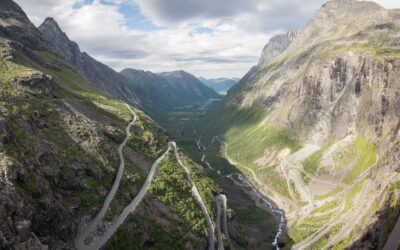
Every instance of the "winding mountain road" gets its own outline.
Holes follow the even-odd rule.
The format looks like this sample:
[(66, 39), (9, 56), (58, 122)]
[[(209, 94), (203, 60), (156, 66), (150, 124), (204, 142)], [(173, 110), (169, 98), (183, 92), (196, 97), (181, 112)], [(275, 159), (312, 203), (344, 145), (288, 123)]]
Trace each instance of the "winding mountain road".
[(215, 201), (217, 209), (217, 220), (216, 218), (217, 223), (216, 227), (218, 244), (218, 250), (223, 250), (224, 248), (222, 237), (221, 228), (221, 208), (222, 206), (223, 214), (223, 232), (229, 243), (229, 249), (233, 250), (233, 247), (230, 240), (228, 227), (227, 218), (227, 197), (223, 194), (217, 194), (219, 195), (215, 196)]
[(117, 230), (122, 223), (123, 223), (130, 213), (134, 212), (139, 204), (143, 199), (146, 194), (153, 179), (157, 169), (160, 163), (167, 155), (171, 149), (172, 143), (169, 143), (167, 149), (153, 164), (144, 184), (139, 192), (129, 205), (125, 207), (123, 211), (113, 222), (106, 230), (104, 234), (91, 245), (87, 245), (83, 243), (84, 244), (79, 246), (84, 248), (78, 248), (78, 250), (81, 249), (94, 250), (98, 249), (104, 245), (112, 236)]
[(253, 178), (257, 183), (258, 185), (262, 186), (262, 183), (258, 178), (255, 172), (250, 168), (246, 166), (242, 165), (239, 163), (230, 158), (227, 152), (228, 146), (227, 142), (226, 142), (222, 140), (217, 136), (217, 140), (221, 142), (220, 143), (224, 144), (225, 146), (224, 154), (226, 159), (230, 164), (235, 165), (239, 165), (246, 169), (246, 170), (250, 172)]
[(192, 193), (195, 198), (200, 206), (203, 213), (205, 217), (207, 226), (208, 228), (208, 242), (209, 246), (208, 249), (210, 250), (214, 250), (215, 246), (214, 231), (214, 227), (210, 216), (205, 205), (199, 192), (193, 180), (189, 171), (185, 165), (182, 162), (179, 156), (176, 144), (175, 142), (171, 142), (170, 144), (173, 148), (175, 157), (178, 163), (181, 167), (185, 173), (191, 187)]
[(112, 187), (105, 200), (103, 205), (101, 209), (94, 219), (87, 224), (85, 224), (85, 218), (81, 223), (79, 227), (77, 235), (74, 242), (75, 246), (78, 250), (83, 249), (89, 249), (84, 247), (87, 245), (84, 242), (91, 232), (93, 232), (104, 217), (108, 209), (111, 202), (114, 198), (119, 186), (125, 167), (125, 163), (123, 154), (123, 150), (129, 138), (130, 134), (130, 130), (133, 125), (137, 120), (137, 116), (128, 104), (125, 104), (131, 113), (133, 117), (132, 121), (128, 125), (125, 130), (126, 136), (123, 142), (119, 145), (118, 149), (117, 149), (120, 161), (119, 168)]
[[(75, 247), (79, 250), (96, 250), (104, 246), (117, 230), (121, 224), (125, 221), (129, 214), (135, 211), (137, 207), (146, 195), (152, 181), (159, 165), (163, 159), (167, 156), (171, 149), (173, 149), (175, 154), (175, 158), (184, 171), (186, 175), (193, 194), (199, 204), (204, 215), (209, 229), (209, 250), (214, 250), (214, 231), (212, 222), (205, 205), (192, 179), (189, 171), (180, 159), (175, 142), (169, 142), (167, 150), (154, 162), (144, 184), (139, 192), (129, 205), (125, 207), (121, 214), (118, 216), (100, 237), (96, 239), (90, 244), (86, 244), (85, 240), (91, 232), (92, 232), (98, 227), (92, 221), (91, 227), (86, 227), (81, 231), (78, 234), (75, 241)], [(107, 209), (105, 211), (101, 216), (96, 216), (98, 224), (104, 216)], [(107, 208), (114, 197), (110, 196), (111, 200), (106, 200)], [(120, 179), (114, 184), (119, 185)], [(93, 231), (89, 231), (90, 228)]]
[[(214, 250), (215, 246), (214, 231), (214, 227), (206, 207), (198, 190), (191, 176), (190, 172), (182, 162), (179, 156), (176, 144), (175, 142), (169, 142), (167, 150), (153, 163), (145, 182), (139, 192), (127, 207), (126, 206), (122, 212), (105, 230), (103, 234), (94, 236), (92, 242), (88, 243), (85, 241), (90, 235), (95, 233), (100, 223), (103, 219), (110, 205), (116, 194), (124, 172), (125, 164), (123, 153), (124, 148), (126, 145), (130, 135), (130, 130), (132, 126), (137, 120), (137, 116), (130, 106), (125, 104), (132, 114), (133, 118), (126, 128), (126, 136), (124, 140), (119, 146), (117, 150), (119, 155), (120, 163), (114, 182), (111, 189), (106, 197), (101, 209), (94, 219), (86, 223), (86, 217), (82, 220), (74, 241), (75, 248), (78, 250), (97, 250), (104, 246), (126, 219), (130, 213), (134, 212), (146, 194), (153, 180), (158, 167), (162, 160), (167, 156), (171, 149), (173, 149), (175, 157), (178, 163), (182, 168), (186, 175), (193, 195), (198, 203), (205, 217), (208, 229), (208, 238), (209, 250)], [(224, 216), (225, 221), (224, 228), (225, 234), (227, 234), (227, 230), (226, 213)], [(226, 212), (226, 196), (225, 199), (221, 198), (223, 203), (225, 214)], [(199, 148), (201, 147), (206, 148), (199, 140), (198, 143)]]
[[(305, 218), (309, 218), (314, 211), (328, 203), (333, 201), (340, 200), (341, 202), (337, 208), (314, 214), (313, 217), (323, 216), (332, 213), (331, 219), (324, 223), (311, 235), (294, 245), (292, 249), (304, 249), (311, 246), (329, 233), (331, 233), (330, 237), (323, 249), (327, 249), (335, 245), (346, 237), (362, 219), (366, 212), (371, 206), (376, 197), (367, 197), (370, 182), (367, 177), (376, 166), (380, 156), (378, 154), (375, 164), (367, 169), (348, 185), (342, 186), (339, 192), (321, 200), (314, 200), (313, 196), (303, 181), (301, 176), (303, 169), (297, 166), (294, 162), (302, 162), (304, 157), (309, 155), (299, 153), (289, 160), (284, 160), (280, 165), (282, 171), (286, 179), (289, 190), (291, 189), (291, 184), (289, 180), (293, 180), (296, 189), (299, 193), (302, 200), (308, 203), (300, 208), (295, 206), (296, 210), (291, 219), (291, 223), (296, 222), (296, 225), (301, 224)], [(274, 205), (243, 176), (239, 173), (233, 173), (226, 175), (219, 175), (231, 179), (238, 185), (249, 188), (261, 201), (265, 202), (276, 217), (280, 217), (280, 221), (277, 234), (274, 239), (273, 245), (278, 249), (278, 240), (284, 229), (285, 218), (284, 212)], [(250, 175), (257, 185), (262, 187), (263, 183), (252, 169), (237, 162), (230, 158), (228, 154), (228, 144), (217, 136), (215, 138), (224, 146), (223, 153), (222, 153), (229, 163), (236, 165), (248, 171)], [(216, 198), (217, 212), (217, 229), (218, 249), (223, 249), (222, 236), (220, 222), (221, 211), (220, 202)], [(400, 231), (400, 219), (394, 231), (394, 235), (388, 243), (388, 249), (397, 249), (400, 242), (398, 235)], [(359, 200), (346, 200), (346, 194), (350, 192), (356, 185), (364, 181), (361, 192), (356, 196)], [(200, 160), (204, 163), (212, 170), (211, 166), (205, 159), (205, 153)], [(318, 147), (310, 147), (311, 152), (306, 151), (306, 153), (311, 153)], [(345, 207), (351, 207), (350, 211), (344, 211)], [(320, 181), (325, 183), (332, 184), (325, 180)], [(289, 176), (285, 173), (289, 171)], [(332, 233), (333, 228), (336, 232)]]
[[(278, 231), (273, 240), (272, 245), (274, 245), (277, 250), (279, 250), (278, 242), (279, 238), (283, 232), (285, 224), (285, 216), (283, 211), (276, 206), (265, 196), (259, 191), (240, 173), (231, 173), (227, 175), (223, 175), (218, 171), (219, 176), (231, 179), (234, 183), (242, 187), (249, 188), (254, 195), (256, 197), (262, 202), (267, 205), (268, 209), (272, 213), (278, 218), (279, 218)], [(218, 136), (214, 136), (212, 140), (216, 139), (225, 146), (224, 155), (226, 159), (230, 164), (235, 165), (239, 165), (247, 169), (252, 175), (257, 184), (262, 185), (261, 181), (257, 177), (254, 171), (246, 166), (241, 165), (230, 158), (227, 151), (228, 146), (227, 142), (223, 141)], [(207, 161), (205, 161), (205, 155), (203, 155), (202, 160), (209, 168), (215, 171)], [(233, 177), (236, 175), (238, 179), (236, 179)], [(226, 230), (228, 234), (227, 226), (226, 224)], [(240, 183), (236, 180), (239, 180), (242, 183)]]
[(219, 200), (217, 195), (215, 198), (216, 208), (217, 208), (216, 221), (216, 225), (217, 243), (217, 249), (220, 250), (224, 250), (223, 239), (222, 241), (221, 223), (221, 204), (222, 206), (220, 199)]

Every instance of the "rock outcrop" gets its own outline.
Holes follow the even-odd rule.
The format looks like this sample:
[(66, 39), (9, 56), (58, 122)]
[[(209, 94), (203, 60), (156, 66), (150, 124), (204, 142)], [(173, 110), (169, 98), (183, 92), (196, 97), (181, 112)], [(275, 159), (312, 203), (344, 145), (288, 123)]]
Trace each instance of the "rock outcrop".
[(30, 21), (26, 15), (18, 5), (11, 0), (4, 0), (0, 2), (0, 35), (1, 37), (16, 41), (29, 48), (36, 49), (42, 49), (52, 46), (44, 40), (40, 33)]
[[(133, 105), (139, 100), (129, 87), (124, 77), (80, 51), (78, 46), (69, 40), (52, 19), (47, 19), (41, 30), (47, 34), (46, 38), (28, 19), (22, 9), (11, 0), (1, 0), (0, 5), (0, 220), (0, 249), (73, 249), (73, 241), (81, 222), (94, 216), (101, 206), (112, 184), (119, 162), (117, 149), (125, 135), (125, 128), (132, 118), (129, 109), (121, 99), (130, 101)], [(160, 189), (150, 191), (136, 212), (138, 216), (129, 219), (119, 228), (118, 236), (110, 240), (111, 248), (127, 249), (154, 248), (163, 249), (165, 245), (177, 248), (181, 245), (189, 245), (197, 249), (204, 249), (206, 244), (205, 225), (192, 197), (183, 172), (172, 160), (164, 159), (169, 174), (162, 173), (166, 169), (161, 167), (154, 184), (161, 182)], [(101, 224), (93, 234), (101, 233), (137, 194), (146, 178), (148, 167), (167, 147), (168, 137), (154, 122), (136, 108), (137, 118), (126, 146), (126, 165), (118, 192)], [(202, 171), (199, 166), (192, 164), (198, 174)], [(212, 200), (213, 194), (203, 189)], [(203, 178), (202, 183), (213, 183)], [(165, 185), (169, 180), (173, 185)]]
[[(328, 248), (333, 244), (347, 246), (357, 241), (356, 246), (382, 246), (390, 230), (377, 220), (387, 220), (387, 210), (399, 211), (388, 207), (389, 196), (394, 201), (390, 206), (398, 207), (399, 192), (393, 190), (400, 180), (398, 158), (398, 146), (400, 142), (400, 101), (400, 48), (399, 43), (400, 11), (386, 9), (373, 2), (349, 0), (334, 0), (325, 4), (300, 32), (290, 33), (272, 39), (264, 50), (258, 66), (253, 68), (228, 94), (223, 111), (229, 110), (229, 114), (221, 113), (212, 114), (204, 123), (204, 134), (216, 127), (224, 128), (218, 130), (232, 145), (233, 159), (259, 173), (257, 182), (290, 216), (288, 229), (295, 242), (295, 248)], [(357, 212), (353, 222), (346, 222), (345, 215), (331, 217), (322, 203), (332, 201), (350, 206)], [(322, 210), (325, 215), (318, 224), (318, 229), (301, 222), (310, 220)], [(342, 192), (347, 198), (337, 196), (334, 192)], [(367, 206), (358, 197), (369, 200)], [(391, 213), (391, 218), (398, 218), (398, 213)], [(303, 228), (311, 231), (311, 235), (305, 234)], [(322, 245), (321, 237), (329, 240)], [(353, 190), (357, 184), (359, 189)]]
[(100, 88), (113, 97), (121, 99), (129, 102), (148, 111), (150, 116), (156, 120), (161, 116), (166, 116), (166, 110), (181, 106), (186, 106), (208, 101), (211, 98), (221, 98), (217, 93), (203, 84), (191, 74), (181, 71), (158, 74), (146, 71), (131, 69), (126, 69), (119, 73), (107, 66), (96, 60), (86, 53), (81, 51), (78, 45), (69, 39), (53, 18), (47, 18), (39, 28), (44, 37), (54, 46), (58, 54), (62, 56), (75, 70), (96, 86)]
[(140, 106), (140, 99), (136, 92), (135, 86), (127, 82), (129, 81), (112, 69), (104, 64), (94, 59), (86, 53), (82, 52), (77, 44), (69, 39), (67, 35), (61, 29), (58, 24), (54, 19), (49, 17), (40, 25), (39, 29), (43, 37), (55, 48), (56, 52), (78, 72), (94, 85), (101, 89), (110, 96), (128, 101), (134, 105)]
[(258, 67), (260, 67), (267, 64), (269, 61), (283, 52), (288, 48), (295, 38), (296, 38), (301, 34), (301, 30), (294, 30), (289, 32), (272, 37), (265, 47), (264, 48), (258, 64)]
[(65, 33), (61, 29), (56, 21), (53, 18), (49, 17), (39, 26), (39, 30), (48, 41), (53, 44), (58, 54), (60, 55), (80, 73), (84, 75), (85, 74), (84, 65), (84, 59), (81, 51), (79, 47), (75, 42), (71, 41)]

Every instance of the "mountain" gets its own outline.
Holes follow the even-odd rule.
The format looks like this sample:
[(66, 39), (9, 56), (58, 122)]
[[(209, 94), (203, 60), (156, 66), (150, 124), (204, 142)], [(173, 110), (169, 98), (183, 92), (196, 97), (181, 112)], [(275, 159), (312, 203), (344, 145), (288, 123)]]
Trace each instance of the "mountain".
[(213, 89), (217, 92), (222, 95), (226, 95), (227, 91), (237, 83), (240, 79), (236, 78), (231, 78), (233, 79), (227, 78), (221, 78), (211, 79), (207, 79), (203, 77), (200, 77), (199, 80), (204, 84), (209, 87)]
[(63, 57), (68, 63), (76, 68), (78, 72), (84, 75), (86, 70), (84, 70), (85, 66), (84, 57), (78, 45), (74, 42), (70, 40), (67, 36), (61, 29), (53, 18), (48, 17), (44, 21), (39, 27), (39, 29), (45, 39), (49, 41), (56, 49), (58, 54), (63, 56)]
[(143, 102), (158, 106), (158, 109), (171, 109), (177, 106), (193, 105), (194, 104), (207, 101), (211, 98), (220, 98), (220, 96), (214, 91), (203, 84), (194, 76), (184, 71), (178, 71), (156, 74), (151, 72), (132, 69), (124, 69), (120, 73), (135, 84), (140, 86), (141, 91), (141, 95), (145, 97)]
[(127, 80), (117, 72), (104, 64), (97, 61), (86, 53), (82, 53), (78, 45), (69, 39), (67, 35), (63, 32), (57, 23), (53, 18), (49, 17), (39, 26), (39, 30), (44, 38), (53, 45), (58, 55), (62, 56), (64, 60), (68, 62), (73, 68), (90, 82), (106, 92), (110, 96), (122, 99), (138, 106), (140, 106), (140, 99), (134, 91), (137, 91), (135, 86), (127, 83)]
[(53, 18), (46, 18), (39, 28), (45, 39), (53, 45), (57, 53), (65, 60), (79, 73), (96, 86), (104, 91), (111, 97), (122, 99), (144, 110), (152, 118), (162, 126), (168, 130), (175, 131), (174, 123), (169, 122), (170, 111), (177, 108), (196, 104), (207, 103), (211, 99), (220, 99), (220, 96), (214, 91), (203, 84), (196, 78), (188, 73), (181, 71), (167, 73), (157, 74), (151, 72), (131, 69), (126, 69), (119, 73), (92, 58), (86, 53), (82, 53), (78, 45), (69, 39)]
[(253, 184), (285, 211), (287, 222), (287, 231), (294, 243), (293, 249), (327, 249), (333, 246), (338, 249), (381, 249), (400, 214), (400, 167), (398, 163), (400, 155), (400, 91), (400, 40), (398, 35), (400, 30), (400, 10), (388, 10), (373, 2), (349, 0), (334, 0), (324, 4), (302, 30), (273, 38), (265, 48), (259, 64), (255, 67), (234, 87), (230, 90), (222, 106), (207, 116), (195, 129), (205, 145), (218, 135), (222, 142), (216, 152), (223, 152), (223, 156), (249, 178)]
[(258, 64), (258, 66), (261, 66), (268, 63), (269, 61), (283, 52), (288, 48), (295, 38), (296, 38), (301, 34), (301, 30), (295, 30), (282, 34), (278, 35), (270, 39), (270, 40), (264, 48)]
[(188, 130), (192, 130), (192, 123), (202, 117), (206, 112), (214, 107), (219, 101), (223, 98), (213, 90), (202, 83), (194, 76), (184, 71), (167, 72), (158, 74), (147, 71), (131, 69), (123, 69), (120, 74), (129, 79), (129, 83), (136, 86), (136, 92), (141, 98), (141, 103), (143, 110), (173, 136), (176, 136)]
[(170, 84), (177, 85), (180, 90), (186, 92), (181, 94), (187, 94), (192, 96), (182, 96), (182, 98), (186, 98), (188, 103), (190, 100), (193, 102), (205, 101), (211, 98), (221, 98), (218, 94), (210, 88), (206, 87), (201, 81), (194, 76), (184, 71), (176, 71), (170, 72), (161, 73), (160, 76), (167, 80)]
[[(0, 249), (76, 249), (99, 248), (104, 243), (103, 249), (199, 249), (212, 248), (213, 233), (209, 233), (219, 220), (216, 216), (220, 214), (229, 225), (229, 233), (218, 234), (218, 241), (242, 249), (270, 248), (271, 244), (268, 237), (276, 234), (278, 222), (258, 203), (258, 198), (247, 195), (240, 185), (232, 185), (229, 178), (216, 181), (199, 157), (190, 158), (184, 149), (179, 149), (148, 115), (139, 109), (152, 100), (144, 98), (146, 92), (140, 84), (134, 84), (105, 65), (90, 58), (59, 29), (53, 19), (47, 19), (39, 31), (29, 20), (21, 8), (11, 0), (1, 0), (0, 5), (0, 219)], [(190, 83), (199, 87), (196, 91), (190, 93), (200, 100), (206, 96), (213, 97), (216, 93), (201, 85), (189, 74), (182, 72), (158, 74), (164, 84), (177, 84), (181, 88), (175, 88), (177, 94), (188, 91)], [(225, 189), (231, 194), (228, 201), (221, 191)], [(186, 113), (179, 109), (178, 114)], [(197, 150), (198, 155), (204, 151)]]
[[(115, 74), (103, 65), (91, 61), (71, 42), (63, 52), (47, 40), (39, 30), (28, 19), (20, 7), (10, 0), (1, 0), (0, 5), (0, 204), (0, 249), (73, 249), (81, 244), (77, 236), (91, 227), (91, 223), (83, 226), (101, 210), (104, 201), (111, 201), (100, 224), (86, 240), (90, 242), (106, 233), (115, 219), (139, 193), (147, 178), (155, 176), (144, 199), (120, 227), (104, 248), (109, 249), (180, 248), (203, 249), (207, 247), (207, 225), (197, 200), (192, 194), (193, 183), (199, 186), (197, 191), (204, 201), (203, 205), (213, 218), (214, 194), (218, 193), (219, 187), (204, 174), (203, 168), (194, 162), (181, 150), (175, 153), (189, 169), (192, 182), (189, 186), (186, 174), (171, 152), (164, 155), (168, 147), (173, 146), (163, 131), (139, 109), (131, 108), (123, 101), (111, 96), (113, 86), (119, 88), (119, 83), (113, 82), (111, 78), (103, 79), (110, 86), (106, 88), (91, 81), (90, 67), (95, 64), (99, 67), (94, 74)], [(114, 183), (118, 183), (114, 199), (109, 200), (110, 191)], [(149, 171), (158, 165), (157, 172), (148, 177)], [(158, 164), (156, 159), (162, 155), (166, 157)], [(58, 41), (69, 41), (60, 36)], [(71, 50), (76, 54), (65, 54)], [(82, 65), (81, 73), (77, 65)]]
[(29, 48), (34, 49), (42, 49), (49, 46), (49, 45), (43, 38), (40, 33), (28, 19), (26, 15), (18, 5), (12, 1), (6, 0), (0, 2), (1, 11), (0, 16), (1, 19), (0, 34), (3, 37), (7, 37), (16, 41)]

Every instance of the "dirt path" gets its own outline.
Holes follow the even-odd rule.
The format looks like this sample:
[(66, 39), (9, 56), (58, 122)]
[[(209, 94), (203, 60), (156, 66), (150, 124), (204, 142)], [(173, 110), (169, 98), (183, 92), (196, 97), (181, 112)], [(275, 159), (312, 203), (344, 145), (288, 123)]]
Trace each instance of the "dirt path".
[[(94, 219), (85, 224), (85, 218), (80, 225), (74, 243), (77, 250), (96, 250), (104, 246), (126, 219), (130, 213), (134, 212), (146, 194), (153, 179), (160, 162), (167, 156), (171, 149), (173, 149), (175, 157), (178, 163), (182, 168), (186, 175), (193, 195), (197, 201), (205, 217), (208, 228), (208, 238), (209, 250), (214, 250), (215, 246), (214, 231), (214, 227), (206, 207), (189, 171), (180, 159), (175, 142), (169, 142), (167, 150), (154, 162), (151, 168), (144, 184), (139, 192), (129, 205), (125, 207), (121, 214), (107, 228), (103, 234), (94, 238), (93, 242), (88, 244), (85, 241), (91, 233), (95, 232), (99, 224), (103, 219), (110, 205), (116, 194), (124, 171), (125, 165), (123, 151), (126, 145), (130, 135), (130, 129), (137, 119), (135, 112), (131, 109), (129, 105), (125, 104), (132, 114), (133, 118), (126, 128), (126, 136), (124, 140), (118, 147), (118, 152), (120, 163), (115, 180), (110, 191), (107, 196), (101, 209)], [(227, 206), (226, 201), (226, 196), (221, 195), (217, 197), (219, 210), (218, 211), (218, 221), (220, 216), (220, 208), (223, 207), (224, 213), (224, 234), (229, 238), (226, 213)], [(198, 148), (205, 150), (206, 148), (199, 139), (197, 143)], [(218, 224), (219, 230), (219, 241), (223, 248), (222, 239), (220, 229), (220, 224)], [(212, 144), (215, 138), (214, 137), (210, 145)], [(202, 160), (203, 162), (205, 155), (203, 155)]]
[(316, 242), (333, 228), (338, 225), (344, 224), (339, 230), (336, 234), (331, 237), (328, 242), (322, 249), (328, 249), (333, 246), (339, 242), (348, 235), (357, 223), (361, 220), (364, 215), (366, 210), (370, 207), (373, 202), (366, 199), (370, 186), (370, 181), (367, 180), (363, 185), (361, 192), (357, 195), (356, 199), (353, 203), (358, 205), (354, 208), (344, 214), (341, 214), (344, 208), (345, 203), (342, 201), (342, 206), (338, 208), (337, 212), (332, 217), (328, 223), (327, 223), (311, 236), (299, 243), (294, 246), (293, 249), (304, 249)]
[(371, 206), (378, 195), (376, 195), (372, 198), (365, 199), (371, 191), (371, 181), (367, 180), (363, 185), (362, 190), (359, 195), (359, 198), (357, 204), (358, 205), (355, 209), (351, 211), (351, 214), (346, 217), (342, 219), (344, 223), (346, 223), (336, 235), (330, 239), (328, 243), (324, 246), (323, 250), (329, 249), (331, 247), (335, 245), (350, 234), (352, 230), (362, 219)]

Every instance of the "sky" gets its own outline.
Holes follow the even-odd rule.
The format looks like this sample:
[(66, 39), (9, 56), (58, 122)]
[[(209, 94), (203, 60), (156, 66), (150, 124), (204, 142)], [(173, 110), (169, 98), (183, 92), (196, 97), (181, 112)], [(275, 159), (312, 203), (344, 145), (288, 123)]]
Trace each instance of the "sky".
[[(77, 42), (81, 49), (100, 61), (119, 71), (125, 68), (132, 68), (160, 72), (179, 70), (185, 70), (199, 77), (203, 76), (207, 78), (228, 77), (242, 77), (258, 60), (264, 46), (272, 36), (290, 30), (302, 28), (326, 0), (15, 0), (25, 11), (32, 22), (38, 27), (47, 16), (53, 17), (72, 40)], [(400, 8), (400, 0), (375, 0), (386, 8)]]

